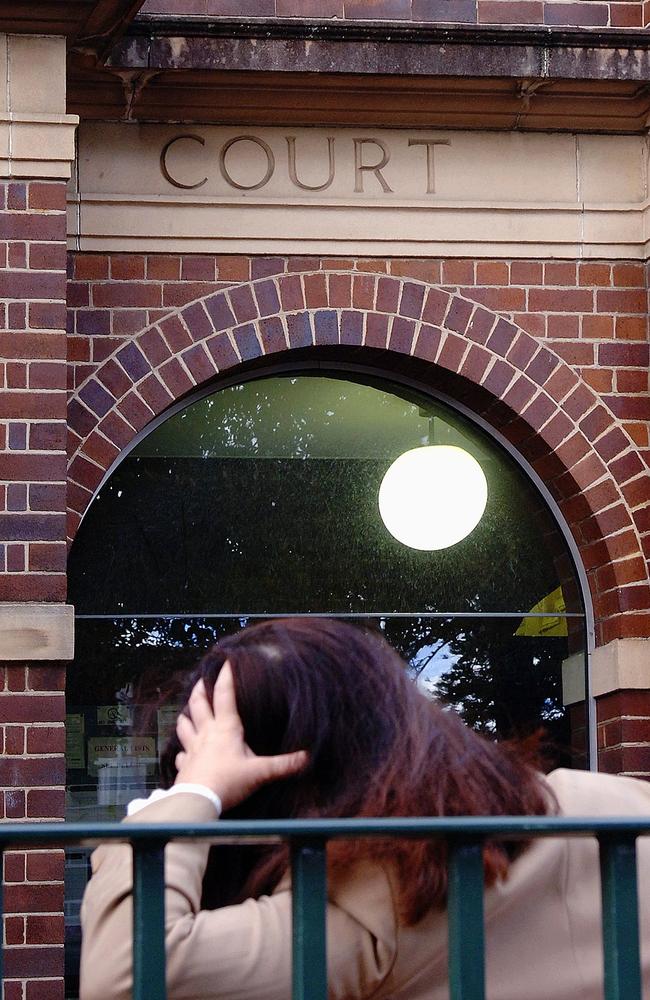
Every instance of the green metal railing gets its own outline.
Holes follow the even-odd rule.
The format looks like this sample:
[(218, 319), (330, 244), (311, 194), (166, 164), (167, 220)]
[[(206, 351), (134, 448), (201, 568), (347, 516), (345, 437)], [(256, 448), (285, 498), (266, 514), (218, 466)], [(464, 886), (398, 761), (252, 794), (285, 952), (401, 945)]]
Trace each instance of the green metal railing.
[[(131, 823), (7, 824), (0, 827), (0, 854), (7, 848), (61, 847), (110, 841), (130, 842), (134, 857), (134, 918), (133, 925), (134, 975), (133, 1000), (166, 1000), (164, 920), (164, 846), (168, 841), (188, 839), (227, 842), (289, 842), (291, 849), (293, 909), (293, 1000), (327, 1000), (325, 933), (326, 885), (326, 845), (328, 838), (363, 837), (445, 838), (449, 848), (449, 894), (448, 899), (450, 1000), (485, 1000), (485, 985), (482, 846), (486, 839), (594, 836), (600, 847), (603, 932), (605, 964), (605, 1000), (642, 1000), (637, 883), (636, 840), (640, 835), (650, 835), (650, 816), (644, 819), (607, 819), (543, 817), (370, 819), (271, 821), (222, 821), (200, 825)], [(0, 982), (3, 982), (0, 950)]]

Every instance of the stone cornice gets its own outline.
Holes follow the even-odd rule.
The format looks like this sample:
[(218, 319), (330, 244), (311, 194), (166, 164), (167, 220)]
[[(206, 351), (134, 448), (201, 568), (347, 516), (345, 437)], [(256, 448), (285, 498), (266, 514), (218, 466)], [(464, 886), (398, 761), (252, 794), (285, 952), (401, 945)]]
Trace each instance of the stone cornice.
[(650, 112), (650, 31), (606, 29), (592, 30), (534, 27), (446, 26), (251, 19), (140, 17), (112, 50), (105, 65), (79, 51), (71, 55), (68, 79), (69, 108), (88, 120), (235, 122), (262, 124), (415, 125), (434, 127), (588, 131), (639, 133), (647, 131)]
[(510, 204), (487, 208), (483, 205), (438, 203), (434, 208), (420, 211), (415, 228), (408, 223), (415, 217), (411, 206), (398, 208), (369, 206), (363, 233), (341, 225), (341, 213), (347, 206), (255, 203), (212, 203), (200, 198), (91, 195), (81, 196), (69, 196), (68, 248), (96, 252), (146, 252), (187, 253), (412, 256), (543, 259), (644, 260), (650, 259), (650, 205), (597, 205), (578, 207), (531, 203)]
[(79, 118), (75, 115), (40, 115), (32, 113), (0, 113), (0, 178), (39, 178), (66, 179), (70, 177), (72, 163), (74, 159), (74, 137)]

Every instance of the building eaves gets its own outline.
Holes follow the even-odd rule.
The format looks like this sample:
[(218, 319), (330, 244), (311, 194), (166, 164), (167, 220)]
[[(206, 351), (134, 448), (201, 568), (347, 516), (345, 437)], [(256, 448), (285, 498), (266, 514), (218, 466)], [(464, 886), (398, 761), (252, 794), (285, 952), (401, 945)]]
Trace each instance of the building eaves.
[(126, 68), (261, 71), (458, 76), (525, 77), (585, 80), (650, 81), (650, 32), (632, 30), (494, 26), (440, 26), (370, 22), (295, 21), (279, 20), (140, 16), (130, 26), (127, 33), (111, 54), (109, 64)]
[(40, 34), (65, 36), (71, 45), (80, 46), (102, 58), (111, 48), (141, 8), (144, 0), (9, 0), (0, 0), (0, 32), (12, 34)]
[(650, 117), (650, 33), (630, 30), (532, 27), (446, 26), (249, 19), (213, 19), (139, 16), (130, 26), (103, 63), (83, 52), (73, 53), (68, 78), (69, 109), (84, 119), (153, 122), (161, 121), (250, 124), (437, 127), (589, 131), (639, 133), (647, 130)]

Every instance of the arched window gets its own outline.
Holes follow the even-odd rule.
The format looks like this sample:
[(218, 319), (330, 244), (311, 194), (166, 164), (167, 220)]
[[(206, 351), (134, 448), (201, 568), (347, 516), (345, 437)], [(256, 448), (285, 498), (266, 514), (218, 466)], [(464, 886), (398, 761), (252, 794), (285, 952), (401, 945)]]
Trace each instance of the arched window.
[[(72, 547), (69, 567), (70, 597), (77, 611), (76, 657), (68, 673), (68, 818), (117, 818), (127, 801), (157, 786), (157, 751), (175, 721), (174, 706), (149, 710), (175, 674), (192, 664), (217, 638), (254, 619), (297, 614), (338, 615), (379, 628), (407, 660), (415, 684), (454, 707), (470, 724), (494, 739), (546, 729), (556, 764), (586, 764), (586, 729), (583, 705), (562, 692), (563, 665), (579, 663), (585, 648), (585, 618), (581, 590), (569, 549), (552, 511), (525, 471), (493, 438), (446, 403), (391, 382), (357, 382), (352, 376), (304, 373), (262, 377), (229, 386), (183, 406), (143, 437), (111, 474), (92, 503)], [(85, 861), (80, 855), (68, 870), (69, 923), (74, 936), (75, 909), (85, 877)], [(390, 469), (397, 494), (380, 506), (380, 492)], [(399, 457), (415, 450), (415, 470), (405, 471)], [(469, 486), (458, 481), (460, 461), (475, 477)], [(456, 524), (458, 510), (467, 507), (465, 523)]]

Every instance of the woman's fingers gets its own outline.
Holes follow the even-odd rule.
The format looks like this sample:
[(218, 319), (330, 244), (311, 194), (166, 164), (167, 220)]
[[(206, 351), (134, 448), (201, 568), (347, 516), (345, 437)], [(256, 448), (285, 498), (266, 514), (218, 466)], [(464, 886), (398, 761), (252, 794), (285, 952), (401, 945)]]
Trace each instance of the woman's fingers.
[(213, 713), (207, 695), (203, 679), (200, 679), (193, 687), (188, 703), (188, 707), (192, 721), (196, 729), (207, 722), (213, 721)]
[(186, 712), (182, 712), (177, 719), (176, 730), (178, 737), (186, 752), (193, 747), (199, 733), (211, 727), (234, 732), (240, 737), (243, 733), (243, 727), (237, 710), (232, 672), (227, 660), (220, 672), (214, 687), (213, 708), (209, 701), (203, 679), (199, 680), (194, 686), (188, 700)]
[(191, 719), (182, 712), (178, 717), (176, 727), (176, 733), (181, 744), (185, 750), (189, 750), (193, 743), (196, 737), (196, 729)]
[(255, 769), (257, 773), (257, 778), (260, 784), (266, 783), (287, 778), (297, 774), (304, 770), (308, 763), (308, 753), (303, 750), (280, 755), (265, 757), (255, 757)]
[(212, 703), (214, 715), (220, 725), (225, 724), (236, 725), (239, 730), (244, 731), (237, 708), (234, 682), (230, 663), (226, 660), (221, 669), (214, 687)]

